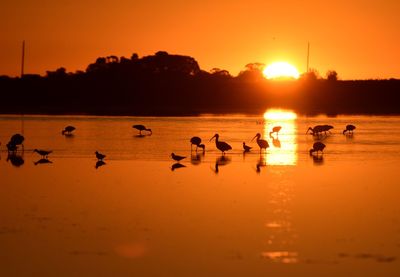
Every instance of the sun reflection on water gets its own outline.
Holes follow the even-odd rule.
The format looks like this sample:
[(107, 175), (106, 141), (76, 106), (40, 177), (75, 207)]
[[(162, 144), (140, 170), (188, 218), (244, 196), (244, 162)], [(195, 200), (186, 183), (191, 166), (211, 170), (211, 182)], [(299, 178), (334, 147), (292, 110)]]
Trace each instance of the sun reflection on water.
[[(297, 140), (296, 133), (297, 129), (295, 119), (296, 121), (297, 116), (294, 112), (285, 110), (272, 109), (265, 112), (264, 115), (264, 138), (268, 138), (268, 141), (272, 142), (268, 151), (265, 155), (266, 163), (270, 165), (296, 165), (298, 157), (297, 156)], [(279, 126), (282, 128), (277, 132), (273, 132), (273, 128)]]

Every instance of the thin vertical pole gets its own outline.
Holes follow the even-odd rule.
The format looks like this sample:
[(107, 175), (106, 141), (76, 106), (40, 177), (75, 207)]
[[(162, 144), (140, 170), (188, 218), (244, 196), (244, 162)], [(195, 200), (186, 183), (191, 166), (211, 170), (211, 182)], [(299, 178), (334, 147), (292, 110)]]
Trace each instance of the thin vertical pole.
[(21, 69), (21, 78), (23, 77), (24, 73), (24, 67), (25, 51), (25, 40), (23, 40), (22, 47), (22, 54)]
[[(25, 40), (23, 40), (22, 47), (22, 53), (21, 70), (21, 78), (23, 77), (24, 73), (24, 68), (25, 52)], [(21, 133), (23, 136), (24, 132), (24, 115), (22, 109), (21, 111)]]
[(309, 60), (310, 48), (310, 44), (308, 41), (307, 54), (307, 67), (306, 71), (308, 74), (309, 70)]

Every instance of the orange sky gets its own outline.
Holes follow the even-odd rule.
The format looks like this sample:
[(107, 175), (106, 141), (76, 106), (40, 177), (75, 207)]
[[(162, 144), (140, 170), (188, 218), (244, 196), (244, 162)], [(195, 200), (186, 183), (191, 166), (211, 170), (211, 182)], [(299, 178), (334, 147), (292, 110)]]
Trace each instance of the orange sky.
[(311, 44), (310, 67), (315, 68), (324, 76), (327, 70), (335, 69), (341, 79), (400, 78), (400, 21), (398, 17), (400, 10), (400, 1), (394, 0), (312, 1), (284, 0), (277, 1), (257, 0), (205, 0), (201, 1), (177, 0), (162, 1), (158, 0), (139, 1), (135, 0), (81, 0), (77, 1), (57, 0), (1, 0), (0, 5), (1, 16), (0, 21), (0, 75), (18, 75), (20, 71), (21, 43), (24, 38), (27, 44), (26, 61), (26, 73), (44, 73), (62, 66), (66, 67), (68, 71), (83, 70), (99, 56), (115, 55), (129, 57), (134, 51), (140, 56), (152, 54), (159, 50), (192, 56), (198, 61), (202, 69), (207, 70), (216, 67), (229, 70), (235, 76), (247, 63), (254, 62), (270, 63), (279, 60), (289, 61), (301, 71), (305, 71), (307, 42)]

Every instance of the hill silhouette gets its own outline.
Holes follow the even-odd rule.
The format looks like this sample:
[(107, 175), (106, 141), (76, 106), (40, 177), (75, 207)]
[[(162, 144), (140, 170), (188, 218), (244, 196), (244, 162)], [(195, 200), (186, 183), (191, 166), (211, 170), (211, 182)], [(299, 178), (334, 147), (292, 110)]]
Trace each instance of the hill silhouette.
[(25, 75), (21, 78), (4, 76), (0, 76), (0, 89), (1, 93), (0, 114), (83, 114), (106, 115), (152, 115), (157, 116), (178, 115), (196, 115), (206, 113), (224, 114), (231, 113), (259, 114), (271, 107), (277, 107), (291, 109), (298, 113), (311, 115), (324, 113), (329, 115), (342, 114), (400, 114), (400, 80), (395, 79), (381, 80), (338, 80), (336, 71), (329, 72), (326, 79), (320, 78), (312, 71), (295, 80), (274, 81), (265, 79), (262, 74), (262, 64), (256, 63), (249, 64), (238, 76), (231, 76), (227, 70), (215, 68), (208, 72), (201, 69), (194, 58), (181, 55), (172, 55), (160, 50), (154, 55), (140, 57), (136, 53), (130, 58), (112, 56), (100, 57), (93, 63), (88, 65), (86, 71), (69, 73), (62, 67), (54, 71), (47, 71), (46, 76), (34, 75)]

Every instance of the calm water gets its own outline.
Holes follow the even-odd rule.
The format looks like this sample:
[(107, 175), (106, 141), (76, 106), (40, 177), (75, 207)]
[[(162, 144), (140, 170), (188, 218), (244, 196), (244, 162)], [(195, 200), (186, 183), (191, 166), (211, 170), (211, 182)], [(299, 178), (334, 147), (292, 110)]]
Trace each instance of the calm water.
[[(151, 118), (127, 117), (71, 117), (25, 116), (22, 125), (20, 117), (0, 116), (0, 276), (400, 276), (400, 117), (340, 116), (335, 118), (319, 117), (290, 119), (235, 116), (227, 117)], [(317, 124), (329, 124), (335, 126), (330, 135), (322, 139), (327, 146), (322, 159), (314, 159), (307, 154), (315, 139), (305, 133), (308, 127)], [(12, 134), (21, 132), (22, 127), (25, 136), (23, 164), (15, 167), (7, 156), (5, 145)], [(230, 143), (233, 148), (224, 159), (209, 139), (217, 132), (221, 140)], [(195, 135), (201, 137), (206, 145), (206, 154), (191, 155), (189, 139)], [(259, 131), (271, 144), (266, 154), (259, 155), (256, 143), (250, 141)], [(53, 163), (35, 164), (41, 158), (33, 152), (34, 148), (54, 150), (48, 159)], [(153, 136), (137, 137), (137, 131), (132, 129), (132, 124), (144, 124), (153, 130)], [(172, 170), (171, 152), (188, 157), (182, 163), (185, 167)], [(354, 136), (342, 136), (344, 126), (349, 123), (357, 125)], [(61, 131), (68, 124), (78, 128), (72, 137), (61, 136)], [(96, 168), (95, 150), (107, 155), (104, 165)], [(278, 140), (268, 137), (274, 125), (282, 125)], [(253, 151), (243, 155), (242, 141), (253, 147)]]

